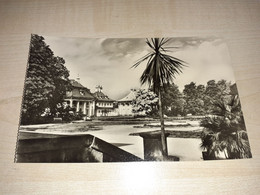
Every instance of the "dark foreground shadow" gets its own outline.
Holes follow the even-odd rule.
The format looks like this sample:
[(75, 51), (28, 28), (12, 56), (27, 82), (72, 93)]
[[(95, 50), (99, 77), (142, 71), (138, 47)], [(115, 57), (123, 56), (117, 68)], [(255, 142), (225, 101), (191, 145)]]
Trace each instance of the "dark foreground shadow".
[(142, 161), (144, 160), (128, 152), (123, 150), (116, 146), (89, 134), (85, 135), (68, 136), (41, 134), (33, 134), (26, 132), (31, 135), (25, 135), (25, 132), (23, 136), (19, 138), (17, 145), (16, 157), (15, 162), (125, 162)]

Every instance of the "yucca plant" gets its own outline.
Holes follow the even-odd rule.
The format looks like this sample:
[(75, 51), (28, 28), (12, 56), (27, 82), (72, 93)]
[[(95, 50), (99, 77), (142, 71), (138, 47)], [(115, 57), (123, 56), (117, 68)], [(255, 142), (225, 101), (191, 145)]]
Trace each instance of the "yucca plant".
[(162, 98), (161, 96), (162, 90), (165, 84), (172, 84), (176, 74), (182, 73), (182, 69), (185, 65), (185, 62), (179, 59), (165, 53), (170, 52), (170, 49), (175, 47), (166, 46), (171, 39), (167, 38), (154, 38), (150, 39), (146, 39), (146, 42), (152, 51), (137, 61), (132, 67), (137, 68), (142, 62), (147, 61), (146, 67), (140, 79), (141, 84), (148, 84), (152, 89), (154, 93), (158, 95), (159, 101), (158, 100), (159, 106), (159, 112), (161, 127), (161, 140), (162, 144), (163, 156), (166, 159), (168, 155), (167, 145), (166, 140), (165, 133), (164, 120), (164, 116), (162, 106)]

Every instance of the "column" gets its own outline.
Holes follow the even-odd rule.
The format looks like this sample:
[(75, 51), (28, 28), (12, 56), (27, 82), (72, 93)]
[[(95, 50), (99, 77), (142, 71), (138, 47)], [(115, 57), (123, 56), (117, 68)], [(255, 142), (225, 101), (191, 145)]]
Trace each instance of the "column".
[(76, 112), (79, 112), (79, 100), (77, 103)]
[(86, 115), (87, 114), (86, 111), (86, 102), (84, 102), (83, 109), (83, 114)]
[(89, 111), (88, 115), (91, 116), (92, 114), (92, 104), (93, 103), (89, 102)]
[(93, 101), (89, 103), (92, 105), (92, 110), (91, 108), (92, 112), (91, 114), (94, 116), (95, 116), (95, 109), (96, 103), (97, 102)]
[(70, 102), (70, 106), (72, 109), (73, 105), (73, 100), (71, 98)]

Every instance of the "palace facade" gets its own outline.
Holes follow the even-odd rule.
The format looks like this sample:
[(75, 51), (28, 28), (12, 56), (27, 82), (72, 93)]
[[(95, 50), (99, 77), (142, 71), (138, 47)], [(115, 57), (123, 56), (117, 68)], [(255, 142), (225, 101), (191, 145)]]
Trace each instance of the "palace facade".
[(118, 112), (117, 110), (118, 115), (125, 116), (132, 116), (135, 114), (132, 111), (133, 105), (132, 107), (132, 102), (136, 97), (136, 91), (135, 89), (131, 89), (129, 94), (128, 94), (124, 97), (121, 99), (117, 101), (118, 105)]
[(95, 116), (116, 116), (115, 109), (115, 103), (114, 105), (115, 100), (110, 99), (109, 97), (102, 92), (103, 87), (99, 85), (99, 86), (96, 87), (96, 92), (94, 93), (93, 94), (96, 99), (95, 100), (96, 104), (95, 105)]
[(90, 117), (95, 115), (95, 99), (94, 95), (90, 92), (90, 90), (79, 83), (79, 78), (78, 81), (74, 80), (70, 80), (72, 87), (72, 89), (71, 90), (66, 92), (65, 101), (71, 107), (76, 109), (76, 112), (80, 112), (80, 111), (85, 115)]
[(97, 86), (95, 92), (91, 94), (91, 90), (81, 84), (79, 78), (76, 80), (70, 80), (72, 86), (71, 90), (66, 92), (66, 95), (64, 100), (70, 107), (75, 108), (76, 112), (82, 112), (85, 116), (89, 117), (96, 116), (98, 117), (103, 116), (132, 116), (136, 115), (132, 112), (132, 102), (136, 96), (136, 89), (131, 89), (130, 93), (124, 97), (116, 101), (111, 99), (106, 95), (102, 91), (102, 86)]

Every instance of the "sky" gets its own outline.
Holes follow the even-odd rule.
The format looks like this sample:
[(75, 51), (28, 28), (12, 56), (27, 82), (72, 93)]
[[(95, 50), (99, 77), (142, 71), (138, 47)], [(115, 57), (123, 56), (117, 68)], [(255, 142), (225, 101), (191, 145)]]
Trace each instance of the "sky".
[[(101, 39), (87, 38), (70, 38), (43, 36), (47, 45), (49, 45), (55, 56), (63, 57), (65, 61), (65, 65), (70, 72), (70, 79), (75, 79), (79, 76), (81, 84), (94, 92), (97, 85), (103, 86), (103, 92), (111, 98), (117, 100), (123, 98), (133, 88), (148, 87), (140, 85), (140, 77), (143, 71), (146, 66), (146, 62), (142, 63), (136, 68), (131, 68), (139, 59), (151, 51), (146, 43), (146, 39), (134, 38), (122, 38), (118, 39), (114, 38)], [(174, 37), (166, 45), (174, 48), (166, 54), (179, 58), (187, 63), (187, 67), (184, 68), (182, 74), (176, 75), (174, 82), (182, 92), (185, 85), (191, 82), (206, 85), (207, 81), (214, 79), (217, 81), (221, 79), (225, 79), (234, 83), (234, 77), (227, 45), (222, 39), (214, 37)]]

